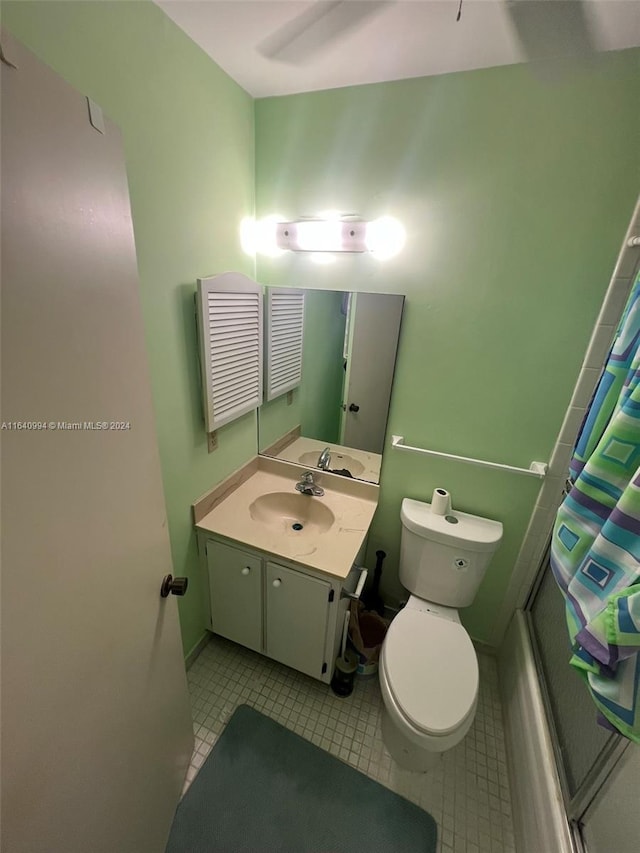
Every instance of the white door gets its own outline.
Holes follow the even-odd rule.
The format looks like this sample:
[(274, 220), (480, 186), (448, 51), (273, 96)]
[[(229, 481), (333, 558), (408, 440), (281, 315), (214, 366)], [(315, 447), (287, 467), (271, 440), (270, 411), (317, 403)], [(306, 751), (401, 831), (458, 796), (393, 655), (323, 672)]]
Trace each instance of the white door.
[(352, 304), (350, 310), (350, 341), (343, 397), (343, 414), (341, 420), (341, 445), (382, 454), (386, 429), (404, 297), (399, 295), (363, 293), (352, 294)]
[[(86, 99), (3, 31), (2, 46), (18, 69), (2, 68), (2, 534), (2, 853), (161, 853), (164, 849), (192, 746), (191, 722), (175, 597), (160, 598), (161, 578), (172, 569), (141, 314), (136, 259), (121, 136), (108, 119), (102, 134), (90, 125)], [(49, 427), (18, 428), (28, 422)], [(88, 428), (101, 422), (107, 429)]]
[(325, 658), (326, 635), (331, 587), (329, 583), (268, 561), (266, 568), (266, 622), (265, 631), (267, 655), (293, 668), (319, 679), (327, 670), (329, 663)]

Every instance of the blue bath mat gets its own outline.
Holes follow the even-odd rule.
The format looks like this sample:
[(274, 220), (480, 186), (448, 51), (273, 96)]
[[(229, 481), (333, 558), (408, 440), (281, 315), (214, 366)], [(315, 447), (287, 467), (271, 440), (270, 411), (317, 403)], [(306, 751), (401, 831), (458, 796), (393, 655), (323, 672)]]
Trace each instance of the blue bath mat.
[(237, 708), (178, 808), (165, 853), (323, 853), (436, 853), (437, 824), (428, 813), (350, 767), (321, 749), (246, 705)]

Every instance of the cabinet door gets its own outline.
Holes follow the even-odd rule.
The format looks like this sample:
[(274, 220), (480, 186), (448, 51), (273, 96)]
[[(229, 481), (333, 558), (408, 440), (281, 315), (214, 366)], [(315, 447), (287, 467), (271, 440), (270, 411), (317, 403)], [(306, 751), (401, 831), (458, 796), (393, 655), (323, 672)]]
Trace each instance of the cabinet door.
[(230, 546), (211, 540), (207, 544), (207, 562), (209, 575), (212, 627), (214, 632), (256, 651), (262, 651), (262, 562), (259, 557)]
[(271, 657), (295, 669), (317, 678), (322, 675), (323, 665), (328, 662), (325, 658), (325, 646), (331, 584), (300, 572), (288, 569), (269, 561), (266, 566), (267, 575), (266, 590), (266, 654)]

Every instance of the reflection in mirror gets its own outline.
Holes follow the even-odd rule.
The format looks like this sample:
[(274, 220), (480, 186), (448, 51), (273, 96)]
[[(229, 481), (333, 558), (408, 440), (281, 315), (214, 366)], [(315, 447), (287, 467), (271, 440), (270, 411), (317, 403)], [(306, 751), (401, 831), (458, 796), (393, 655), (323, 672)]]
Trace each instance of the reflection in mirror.
[(381, 464), (404, 298), (399, 295), (305, 289), (302, 382), (294, 390), (262, 405), (259, 410), (259, 453), (311, 467), (316, 467), (353, 478), (379, 482)]

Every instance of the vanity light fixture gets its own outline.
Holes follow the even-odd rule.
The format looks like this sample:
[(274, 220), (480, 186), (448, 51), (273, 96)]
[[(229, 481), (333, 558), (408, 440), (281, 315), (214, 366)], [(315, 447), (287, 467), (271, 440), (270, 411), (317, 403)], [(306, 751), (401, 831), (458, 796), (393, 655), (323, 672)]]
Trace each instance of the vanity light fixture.
[(276, 243), (279, 248), (299, 252), (338, 252), (361, 253), (367, 251), (367, 222), (359, 219), (352, 219), (348, 220), (337, 218), (315, 218), (286, 222), (278, 222), (276, 226)]
[(286, 222), (278, 222), (276, 226), (276, 244), (280, 249), (298, 252), (327, 253), (359, 253), (370, 252), (379, 259), (387, 259), (398, 253), (404, 245), (406, 238), (405, 229), (397, 219), (389, 216), (384, 216), (372, 221), (352, 217), (312, 218)]
[(323, 266), (329, 265), (336, 262), (336, 255), (332, 253), (328, 252), (314, 252), (310, 254), (310, 260), (315, 264)]
[(331, 212), (317, 216), (288, 221), (273, 214), (258, 221), (246, 219), (241, 225), (241, 238), (243, 249), (249, 254), (261, 254), (275, 257), (286, 251), (309, 253), (314, 262), (319, 262), (323, 254), (327, 261), (335, 260), (334, 255), (341, 253), (370, 253), (379, 260), (391, 258), (403, 248), (406, 238), (405, 228), (398, 220), (390, 216), (383, 216), (371, 221), (354, 216), (342, 216)]

